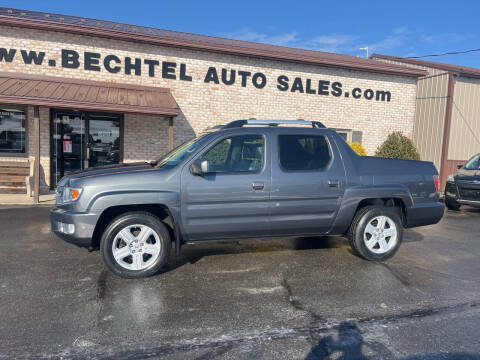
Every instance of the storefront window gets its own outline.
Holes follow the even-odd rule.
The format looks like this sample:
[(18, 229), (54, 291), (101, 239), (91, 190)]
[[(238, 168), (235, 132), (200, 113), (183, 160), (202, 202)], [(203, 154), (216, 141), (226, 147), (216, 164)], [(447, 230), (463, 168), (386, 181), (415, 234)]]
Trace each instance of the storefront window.
[(339, 129), (333, 128), (344, 140), (348, 142), (352, 142), (352, 130), (348, 129)]
[(25, 128), (26, 118), (24, 110), (7, 107), (0, 107), (0, 153), (25, 153), (26, 149), (25, 148), (26, 130)]

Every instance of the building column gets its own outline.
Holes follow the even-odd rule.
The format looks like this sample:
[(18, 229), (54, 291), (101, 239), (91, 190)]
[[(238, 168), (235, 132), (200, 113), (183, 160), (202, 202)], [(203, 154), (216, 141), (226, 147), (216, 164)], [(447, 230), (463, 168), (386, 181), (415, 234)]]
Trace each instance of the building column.
[(169, 141), (169, 151), (173, 149), (174, 145), (173, 136), (174, 135), (173, 130), (173, 117), (170, 117), (168, 121), (169, 121), (168, 123), (169, 129), (168, 127)]
[(34, 106), (34, 129), (35, 145), (34, 180), (34, 202), (39, 204), (40, 182), (40, 125), (39, 106)]
[(440, 183), (441, 189), (444, 189), (446, 182), (448, 174), (446, 173), (448, 165), (448, 159), (449, 143), (451, 127), (451, 122), (453, 105), (453, 101), (455, 81), (455, 77), (453, 72), (449, 72), (448, 77), (448, 83), (446, 104), (444, 125), (441, 157), (440, 168)]

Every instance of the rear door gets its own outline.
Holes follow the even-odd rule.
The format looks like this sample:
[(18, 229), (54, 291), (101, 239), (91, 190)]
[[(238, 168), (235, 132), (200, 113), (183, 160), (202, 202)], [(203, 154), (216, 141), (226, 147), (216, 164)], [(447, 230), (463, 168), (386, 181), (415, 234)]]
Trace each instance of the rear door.
[[(181, 190), (182, 201), (181, 206), (182, 223), (189, 240), (202, 240), (262, 236), (269, 236), (269, 206), (270, 176), (269, 146), (269, 139), (266, 132), (260, 129), (249, 129), (220, 137), (187, 164), (182, 171)], [(197, 159), (205, 159), (209, 161), (211, 172), (200, 176), (191, 174), (190, 164)]]
[(343, 163), (335, 143), (328, 132), (318, 129), (313, 130), (293, 129), (277, 129), (272, 136), (272, 144), (275, 151), (272, 155), (271, 214), (271, 234), (275, 236), (284, 235), (302, 235), (327, 233), (333, 224), (343, 196), (345, 187), (345, 173)]

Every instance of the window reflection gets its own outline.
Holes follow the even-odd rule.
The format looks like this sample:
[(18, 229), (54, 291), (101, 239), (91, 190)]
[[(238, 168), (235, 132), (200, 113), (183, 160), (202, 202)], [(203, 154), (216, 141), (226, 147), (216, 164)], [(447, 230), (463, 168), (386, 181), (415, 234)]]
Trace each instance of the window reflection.
[(89, 167), (93, 167), (119, 163), (120, 159), (120, 124), (118, 120), (104, 120), (106, 119), (99, 120), (91, 119), (89, 123)]
[(4, 107), (6, 108), (0, 108), (0, 152), (13, 153), (25, 153), (25, 111), (18, 109), (10, 108)]

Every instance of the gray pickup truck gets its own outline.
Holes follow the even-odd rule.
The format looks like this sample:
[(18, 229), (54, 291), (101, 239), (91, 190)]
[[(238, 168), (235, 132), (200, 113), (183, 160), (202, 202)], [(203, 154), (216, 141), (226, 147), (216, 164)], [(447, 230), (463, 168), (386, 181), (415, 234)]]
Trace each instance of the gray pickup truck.
[(173, 242), (177, 256), (183, 244), (203, 241), (266, 237), (334, 235), (346, 236), (356, 254), (367, 260), (384, 260), (394, 255), (402, 242), (403, 228), (437, 223), (443, 217), (444, 207), (439, 200), (439, 182), (437, 170), (431, 162), (388, 159), (358, 156), (339, 134), (319, 122), (298, 120), (290, 121), (237, 120), (206, 133), (181, 145), (156, 161), (88, 169), (63, 178), (58, 184), (56, 206), (51, 212), (51, 229), (63, 239), (92, 249), (99, 248), (105, 264), (117, 275), (130, 278), (149, 276), (158, 272), (167, 261)]

